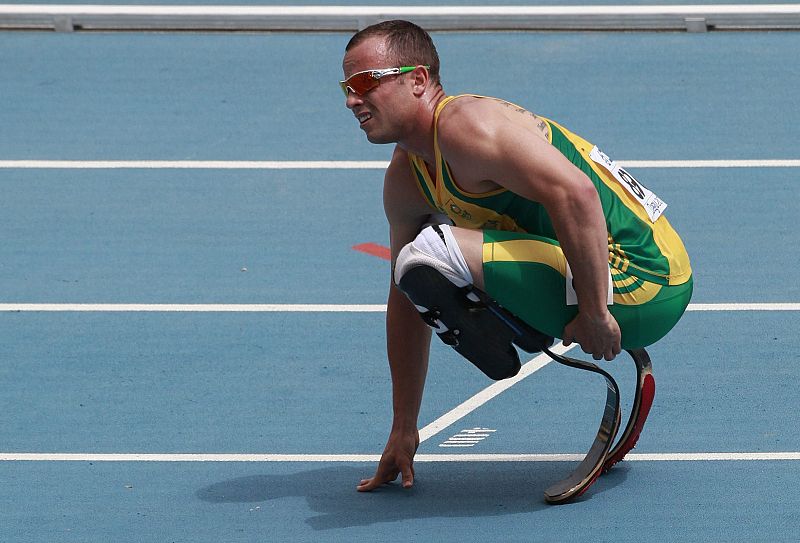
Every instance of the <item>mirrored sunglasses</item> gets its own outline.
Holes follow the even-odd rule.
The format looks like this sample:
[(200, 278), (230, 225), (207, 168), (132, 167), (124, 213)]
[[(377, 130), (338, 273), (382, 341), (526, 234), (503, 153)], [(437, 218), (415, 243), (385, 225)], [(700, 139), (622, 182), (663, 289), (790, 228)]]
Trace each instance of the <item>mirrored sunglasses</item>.
[[(376, 87), (380, 84), (380, 79), (388, 75), (394, 75), (407, 73), (414, 70), (417, 66), (405, 66), (400, 67), (381, 69), (371, 69), (358, 72), (352, 75), (348, 78), (340, 82), (340, 86), (346, 97), (352, 92), (360, 96), (365, 94)], [(426, 70), (430, 66), (425, 66)]]

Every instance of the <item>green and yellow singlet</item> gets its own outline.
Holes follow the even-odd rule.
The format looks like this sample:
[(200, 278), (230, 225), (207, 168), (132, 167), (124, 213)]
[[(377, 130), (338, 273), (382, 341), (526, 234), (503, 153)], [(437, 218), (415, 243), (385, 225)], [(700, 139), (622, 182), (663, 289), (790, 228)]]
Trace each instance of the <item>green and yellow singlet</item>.
[[(553, 121), (537, 117), (548, 125), (548, 140), (573, 164), (586, 174), (597, 190), (606, 220), (608, 235), (609, 264), (613, 286), (613, 304), (625, 306), (637, 306), (668, 297), (669, 287), (687, 284), (686, 304), (691, 292), (691, 266), (683, 243), (662, 212), (666, 205), (628, 173), (611, 161), (592, 144)], [(535, 264), (546, 266), (567, 278), (567, 267), (548, 214), (540, 203), (524, 198), (502, 187), (487, 193), (475, 194), (460, 189), (441, 153), (436, 130), (434, 134), (436, 179), (432, 179), (424, 162), (420, 157), (409, 154), (410, 163), (423, 197), (434, 208), (445, 214), (458, 226), (484, 230), (484, 267), (487, 290), (503, 304), (515, 306), (519, 292), (510, 292), (503, 297), (504, 287), (492, 279), (491, 267), (502, 268), (502, 262), (531, 264), (530, 269), (537, 269)], [(459, 96), (450, 96), (440, 102), (435, 112), (436, 125), (443, 109)], [(558, 337), (563, 322), (542, 330)], [(532, 310), (520, 307), (517, 312), (523, 317)], [(562, 320), (574, 315), (574, 308), (562, 316)], [(620, 320), (621, 307), (611, 311)], [(647, 342), (643, 337), (628, 344)], [(684, 303), (675, 321), (683, 311)]]

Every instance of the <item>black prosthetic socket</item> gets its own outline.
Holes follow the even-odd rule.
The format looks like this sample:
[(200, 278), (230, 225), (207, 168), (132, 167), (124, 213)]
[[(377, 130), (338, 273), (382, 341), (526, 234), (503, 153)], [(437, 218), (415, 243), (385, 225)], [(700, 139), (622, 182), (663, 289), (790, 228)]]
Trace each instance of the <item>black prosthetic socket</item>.
[(438, 336), (492, 379), (499, 380), (512, 377), (519, 372), (521, 365), (514, 344), (529, 352), (538, 352), (553, 344), (553, 338), (542, 334), (511, 314), (484, 293), (471, 286), (459, 287), (455, 285), (437, 270), (427, 265), (418, 265), (405, 272), (398, 286), (419, 309), (423, 320), (434, 329)]

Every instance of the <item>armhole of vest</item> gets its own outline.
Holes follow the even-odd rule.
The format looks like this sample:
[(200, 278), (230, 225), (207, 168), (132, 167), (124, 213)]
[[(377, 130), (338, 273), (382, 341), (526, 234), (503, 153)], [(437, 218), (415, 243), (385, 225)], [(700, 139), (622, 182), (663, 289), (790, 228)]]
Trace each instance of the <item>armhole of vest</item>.
[(435, 108), (434, 117), (434, 140), (435, 150), (437, 154), (440, 154), (438, 140), (438, 125), (441, 112), (450, 104), (460, 98), (466, 97), (483, 98), (488, 98), (484, 96), (471, 94), (459, 94), (445, 97)]
[(430, 195), (426, 192), (432, 190), (427, 181), (428, 176), (427, 171), (422, 171), (422, 179), (421, 181), (418, 172), (419, 168), (416, 163), (417, 157), (411, 153), (407, 153), (409, 164), (415, 185), (426, 203), (434, 209), (438, 208), (432, 193)]
[(548, 128), (548, 132), (547, 137), (548, 141), (552, 146), (553, 142), (553, 127), (554, 123), (549, 119), (538, 115), (536, 116), (541, 119), (544, 123), (545, 122)]
[(447, 187), (447, 191), (463, 201), (468, 202), (472, 199), (479, 199), (498, 195), (508, 191), (502, 187), (486, 193), (476, 194), (465, 191), (457, 185), (453, 178), (448, 165), (441, 156), (441, 152), (438, 141), (438, 126), (439, 116), (442, 110), (448, 105), (457, 99), (464, 97), (505, 101), (501, 99), (477, 94), (460, 94), (446, 97), (437, 107), (435, 112), (434, 135), (435, 155), (437, 162), (436, 168), (437, 180), (436, 178), (437, 187), (440, 181), (444, 186), (444, 169), (447, 168), (447, 175), (451, 183), (455, 190), (455, 193)]

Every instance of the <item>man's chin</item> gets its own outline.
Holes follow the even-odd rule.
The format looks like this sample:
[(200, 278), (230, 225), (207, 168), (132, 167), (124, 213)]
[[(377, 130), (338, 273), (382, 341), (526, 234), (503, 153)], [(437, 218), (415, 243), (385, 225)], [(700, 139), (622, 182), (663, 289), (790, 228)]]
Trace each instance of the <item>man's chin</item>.
[(392, 138), (384, 134), (374, 134), (366, 133), (366, 137), (369, 142), (373, 144), (386, 144), (396, 142)]

